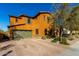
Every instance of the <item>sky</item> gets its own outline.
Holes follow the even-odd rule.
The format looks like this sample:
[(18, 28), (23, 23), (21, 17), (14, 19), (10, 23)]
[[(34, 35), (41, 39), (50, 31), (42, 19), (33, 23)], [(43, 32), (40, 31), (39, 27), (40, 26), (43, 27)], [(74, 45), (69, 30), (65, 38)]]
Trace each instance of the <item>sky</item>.
[[(0, 2), (0, 29), (6, 31), (7, 31), (9, 24), (9, 19), (10, 21), (9, 16), (10, 15), (18, 16), (24, 14), (25, 14), (29, 16), (35, 16), (38, 12), (43, 11), (47, 11), (51, 12), (55, 9), (52, 9), (55, 7), (52, 7), (52, 3), (3, 3), (1, 4)], [(77, 4), (71, 3), (70, 6), (71, 7), (78, 5), (79, 5), (79, 4)]]

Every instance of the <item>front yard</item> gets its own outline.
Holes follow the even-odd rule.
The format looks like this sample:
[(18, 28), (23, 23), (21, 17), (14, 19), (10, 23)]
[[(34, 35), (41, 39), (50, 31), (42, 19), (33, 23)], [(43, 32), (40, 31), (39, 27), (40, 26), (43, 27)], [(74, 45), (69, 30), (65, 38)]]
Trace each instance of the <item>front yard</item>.
[(50, 39), (44, 39), (36, 38), (38, 39), (34, 38), (29, 38), (17, 40), (13, 40), (1, 43), (0, 44), (0, 55), (7, 56), (48, 56), (61, 55), (59, 54), (63, 55), (61, 54), (68, 49), (69, 48), (71, 48), (69, 47), (79, 41), (79, 36), (73, 36), (71, 37), (75, 39), (71, 41), (68, 40), (68, 43), (70, 43), (70, 45), (65, 45), (59, 44), (59, 42), (54, 43), (50, 41), (52, 40)]

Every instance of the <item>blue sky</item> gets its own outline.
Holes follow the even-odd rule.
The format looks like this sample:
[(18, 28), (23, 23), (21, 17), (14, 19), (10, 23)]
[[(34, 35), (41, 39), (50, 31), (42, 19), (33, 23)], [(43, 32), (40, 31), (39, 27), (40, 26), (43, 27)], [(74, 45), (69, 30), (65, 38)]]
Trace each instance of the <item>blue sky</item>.
[[(5, 3), (7, 4), (3, 3), (1, 4), (0, 2), (0, 29), (4, 30), (5, 32), (7, 29), (8, 24), (9, 26), (9, 15), (13, 15), (18, 16), (22, 14), (25, 14), (29, 16), (34, 16), (35, 15), (40, 11), (47, 11), (51, 12), (53, 9), (52, 4), (50, 3), (35, 3), (37, 4), (33, 3), (23, 3), (25, 4), (21, 3), (15, 3), (17, 4), (13, 3), (15, 4), (11, 3)], [(70, 4), (70, 7), (78, 5), (79, 4), (72, 4), (74, 3)]]

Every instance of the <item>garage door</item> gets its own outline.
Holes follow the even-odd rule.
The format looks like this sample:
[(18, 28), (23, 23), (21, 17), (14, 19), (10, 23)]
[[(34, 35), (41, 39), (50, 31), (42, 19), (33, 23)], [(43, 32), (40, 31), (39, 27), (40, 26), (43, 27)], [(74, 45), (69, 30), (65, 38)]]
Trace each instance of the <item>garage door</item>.
[(21, 39), (28, 38), (32, 37), (32, 31), (13, 31), (13, 39)]

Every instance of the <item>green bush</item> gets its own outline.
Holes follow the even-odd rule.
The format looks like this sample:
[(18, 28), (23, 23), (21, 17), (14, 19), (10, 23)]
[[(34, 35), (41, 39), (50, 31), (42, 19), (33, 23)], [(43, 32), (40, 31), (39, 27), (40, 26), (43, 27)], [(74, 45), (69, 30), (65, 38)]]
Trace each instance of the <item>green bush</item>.
[(53, 40), (51, 41), (56, 43), (58, 40), (59, 42), (59, 37), (57, 37), (53, 39)]
[(62, 37), (57, 37), (55, 38), (51, 41), (55, 43), (59, 41), (60, 44), (69, 45), (67, 42), (67, 38), (65, 37), (60, 38)]
[(68, 41), (67, 43), (67, 38), (66, 37), (62, 37), (62, 40), (61, 38), (60, 44), (69, 45)]

